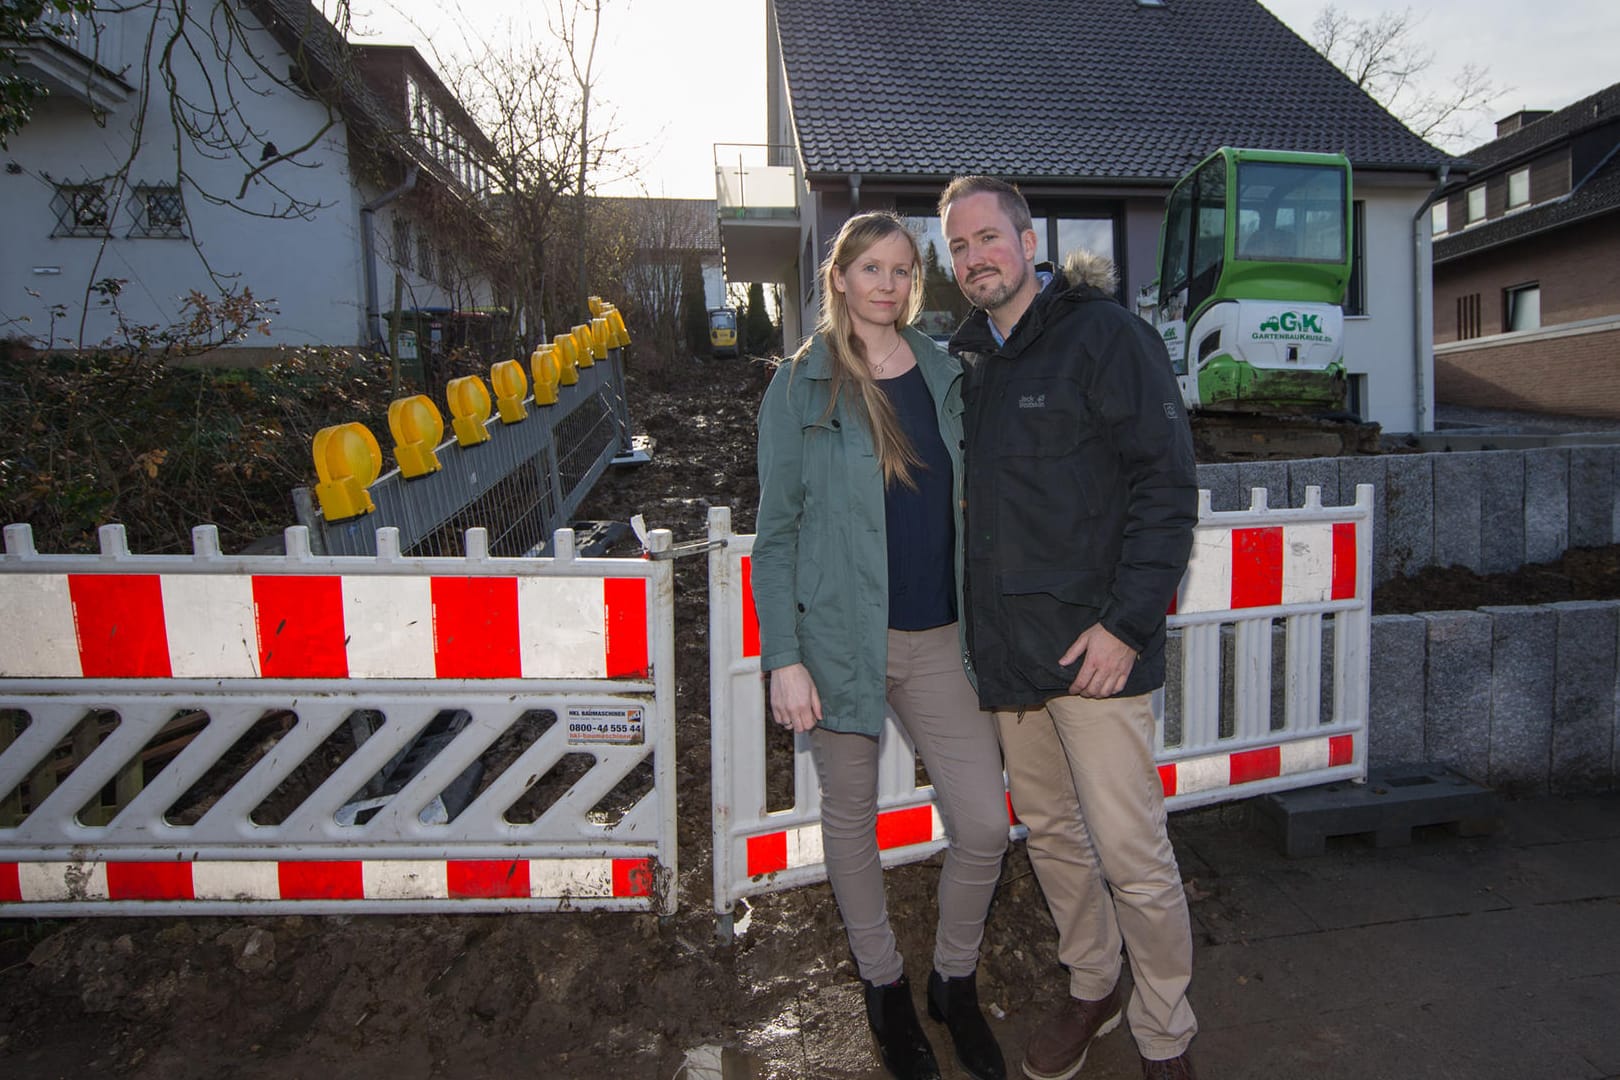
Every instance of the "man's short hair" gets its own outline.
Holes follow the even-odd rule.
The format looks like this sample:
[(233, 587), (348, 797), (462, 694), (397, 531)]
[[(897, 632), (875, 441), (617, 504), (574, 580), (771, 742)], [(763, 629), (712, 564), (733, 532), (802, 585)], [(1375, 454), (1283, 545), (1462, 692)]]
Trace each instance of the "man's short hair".
[(1032, 217), (1026, 200), (1015, 185), (994, 177), (979, 175), (970, 175), (953, 178), (940, 197), (937, 209), (942, 218), (949, 205), (968, 196), (984, 193), (995, 194), (1002, 210), (1008, 217), (1018, 233), (1033, 229)]

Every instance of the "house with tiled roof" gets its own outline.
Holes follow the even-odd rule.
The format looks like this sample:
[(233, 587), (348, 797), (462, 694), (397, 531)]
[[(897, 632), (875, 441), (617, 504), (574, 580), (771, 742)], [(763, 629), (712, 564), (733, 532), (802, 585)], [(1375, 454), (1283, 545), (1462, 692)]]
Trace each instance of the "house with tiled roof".
[(1620, 381), (1613, 377), (1620, 362), (1620, 86), (1619, 82), (1559, 110), (1521, 111), (1499, 121), (1496, 138), (1466, 155), (1478, 166), (1464, 181), (1451, 184), (1433, 208), (1436, 398), (1449, 403), (1620, 419)]
[[(128, 327), (170, 328), (191, 318), (186, 297), (243, 290), (274, 307), (267, 322), (220, 360), (257, 363), (293, 346), (382, 347), (390, 340), (390, 309), (446, 311), (492, 305), (490, 276), (480, 261), (487, 230), (487, 139), (422, 57), (409, 47), (353, 46), (310, 0), (241, 0), (230, 20), (190, 19), (179, 49), (162, 48), (177, 31), (157, 6), (97, 7), (91, 14), (51, 13), (35, 27), (19, 54), (19, 70), (48, 88), (29, 123), (10, 138), (0, 182), (0, 230), (8, 256), (0, 262), (0, 334), (41, 347), (87, 347), (124, 338)], [(177, 58), (161, 69), (165, 51)]]
[(856, 211), (890, 208), (908, 217), (929, 251), (924, 329), (946, 333), (966, 311), (952, 281), (934, 207), (939, 191), (955, 174), (989, 172), (1017, 182), (1032, 205), (1043, 259), (1057, 261), (1075, 245), (1111, 255), (1121, 271), (1121, 299), (1129, 301), (1157, 278), (1159, 224), (1172, 183), (1220, 145), (1346, 153), (1353, 165), (1357, 272), (1347, 304), (1346, 349), (1354, 410), (1396, 432), (1433, 426), (1427, 199), (1455, 161), (1409, 131), (1255, 0), (1026, 0), (1001, 6), (966, 0), (765, 0), (767, 7), (767, 146), (715, 148), (722, 238), (728, 280), (769, 280), (785, 285), (784, 334), (790, 348), (813, 325), (819, 299), (814, 271), (843, 220)]

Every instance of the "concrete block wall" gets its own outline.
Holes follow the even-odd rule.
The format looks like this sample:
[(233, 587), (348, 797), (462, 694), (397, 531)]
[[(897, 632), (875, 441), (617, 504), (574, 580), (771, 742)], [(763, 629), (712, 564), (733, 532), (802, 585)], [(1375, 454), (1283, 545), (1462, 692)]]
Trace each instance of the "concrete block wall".
[(1512, 795), (1572, 793), (1620, 787), (1620, 600), (1373, 617), (1368, 762), (1375, 765), (1431, 760), (1447, 764), (1470, 778)]
[(1511, 572), (1526, 564), (1555, 560), (1569, 548), (1620, 544), (1620, 502), (1615, 493), (1620, 467), (1620, 446), (1591, 446), (1412, 454), (1197, 466), (1199, 486), (1210, 490), (1213, 510), (1247, 509), (1252, 488), (1264, 488), (1269, 507), (1302, 506), (1306, 485), (1320, 486), (1324, 506), (1353, 503), (1357, 484), (1374, 486), (1374, 584), (1432, 566), (1460, 565), (1482, 573)]

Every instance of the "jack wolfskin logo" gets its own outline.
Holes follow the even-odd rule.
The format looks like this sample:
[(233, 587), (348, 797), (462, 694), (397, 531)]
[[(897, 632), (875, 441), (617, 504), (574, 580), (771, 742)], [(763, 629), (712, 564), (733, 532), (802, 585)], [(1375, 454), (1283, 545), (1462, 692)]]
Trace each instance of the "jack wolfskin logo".
[(1037, 395), (1021, 395), (1018, 400), (1018, 407), (1021, 409), (1044, 409), (1046, 406), (1046, 396), (1044, 393)]
[(1176, 419), (1177, 413), (1175, 403), (1166, 401), (1162, 403), (1164, 412), (1167, 417), (1172, 420)]
[(1258, 332), (1314, 334), (1323, 334), (1320, 319), (1320, 314), (1286, 311), (1262, 321), (1258, 329)]

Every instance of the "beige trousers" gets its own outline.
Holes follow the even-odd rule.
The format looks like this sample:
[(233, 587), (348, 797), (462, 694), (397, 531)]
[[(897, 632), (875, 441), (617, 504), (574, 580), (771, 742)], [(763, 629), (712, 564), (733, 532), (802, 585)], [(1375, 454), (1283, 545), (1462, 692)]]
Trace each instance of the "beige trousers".
[[(919, 632), (888, 630), (887, 700), (920, 755), (934, 788), (948, 843), (937, 889), (938, 915), (933, 964), (943, 977), (963, 977), (975, 972), (987, 914), (999, 877), (1009, 834), (1000, 755), (992, 719), (978, 708), (976, 695), (964, 673), (956, 623)], [(811, 731), (811, 749), (821, 788), (823, 848), (829, 877), (861, 978), (876, 984), (893, 983), (904, 971), (886, 908), (882, 867), (876, 838), (878, 737), (816, 728)]]
[(1154, 724), (1149, 694), (1136, 697), (1095, 700), (1076, 696), (1055, 697), (1043, 707), (996, 713), (1015, 813), (1029, 829), (1028, 852), (1059, 932), (1059, 959), (1070, 970), (1070, 995), (1091, 1001), (1106, 996), (1120, 977), (1122, 941), (1132, 969), (1134, 988), (1125, 1012), (1142, 1056), (1153, 1059), (1171, 1058), (1184, 1051), (1198, 1028), (1185, 994), (1191, 977), (1192, 946), (1187, 905), (1172, 847), (1167, 836), (1163, 793), (1152, 754)]

